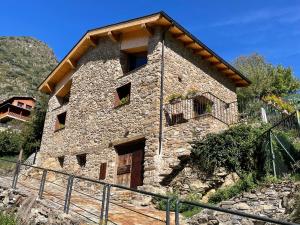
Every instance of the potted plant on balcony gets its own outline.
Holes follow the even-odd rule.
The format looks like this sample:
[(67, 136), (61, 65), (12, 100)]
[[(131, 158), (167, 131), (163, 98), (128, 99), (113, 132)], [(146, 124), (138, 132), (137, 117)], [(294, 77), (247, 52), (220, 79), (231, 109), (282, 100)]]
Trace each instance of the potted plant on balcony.
[(182, 94), (174, 93), (168, 97), (168, 100), (170, 104), (174, 104), (180, 102), (183, 98)]
[(185, 99), (190, 99), (195, 97), (195, 95), (196, 97), (199, 91), (197, 89), (193, 88), (192, 88), (190, 89), (189, 89), (185, 97), (187, 98)]

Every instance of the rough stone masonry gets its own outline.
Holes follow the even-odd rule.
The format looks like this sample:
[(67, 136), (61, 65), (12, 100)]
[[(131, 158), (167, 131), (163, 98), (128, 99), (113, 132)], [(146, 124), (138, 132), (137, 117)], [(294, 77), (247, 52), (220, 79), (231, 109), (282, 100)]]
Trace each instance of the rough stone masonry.
[[(169, 127), (165, 114), (163, 114), (161, 144), (159, 140), (160, 136), (160, 92), (163, 88), (163, 105), (169, 104), (169, 96), (177, 93), (184, 97), (192, 90), (196, 90), (198, 96), (205, 92), (209, 92), (227, 104), (226, 113), (237, 116), (236, 97), (236, 87), (232, 81), (206, 61), (195, 55), (192, 50), (187, 48), (179, 41), (167, 33), (165, 40), (163, 86), (161, 82), (162, 58), (162, 28), (156, 27), (153, 35), (149, 37), (147, 49), (147, 64), (128, 73), (124, 73), (122, 67), (122, 53), (119, 42), (114, 42), (107, 37), (100, 38), (96, 47), (91, 49), (78, 61), (76, 69), (73, 73), (69, 102), (62, 105), (56, 95), (51, 95), (46, 117), (41, 148), (38, 158), (38, 165), (48, 168), (53, 168), (97, 179), (99, 178), (101, 164), (106, 164), (105, 181), (114, 183), (118, 183), (118, 164), (120, 160), (115, 143), (125, 143), (142, 138), (145, 142), (142, 165), (143, 169), (143, 188), (150, 190), (161, 187), (160, 183), (165, 175), (168, 175), (179, 162), (178, 158), (190, 153), (190, 142), (196, 134), (202, 137), (211, 132), (219, 132), (228, 128), (227, 124), (208, 114)], [(130, 102), (120, 107), (114, 107), (114, 94), (117, 88), (130, 83), (131, 85)], [(66, 112), (64, 129), (55, 131), (55, 125), (58, 115)], [(80, 165), (78, 155), (86, 154), (84, 165)]]

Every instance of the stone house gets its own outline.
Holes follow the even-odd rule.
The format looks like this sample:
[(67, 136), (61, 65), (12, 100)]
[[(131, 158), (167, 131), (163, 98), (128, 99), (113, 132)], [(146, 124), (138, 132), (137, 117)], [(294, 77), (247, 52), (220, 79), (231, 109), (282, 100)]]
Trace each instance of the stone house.
[(180, 162), (190, 151), (189, 141), (193, 139), (195, 134), (203, 136), (208, 133), (221, 131), (237, 121), (237, 107), (236, 88), (249, 86), (249, 80), (162, 11), (151, 15), (91, 30), (86, 33), (52, 72), (40, 85), (39, 90), (50, 95), (41, 148), (37, 160), (40, 166), (53, 168), (97, 179), (129, 186), (133, 188), (142, 187), (150, 190), (161, 185), (161, 181), (173, 171)]

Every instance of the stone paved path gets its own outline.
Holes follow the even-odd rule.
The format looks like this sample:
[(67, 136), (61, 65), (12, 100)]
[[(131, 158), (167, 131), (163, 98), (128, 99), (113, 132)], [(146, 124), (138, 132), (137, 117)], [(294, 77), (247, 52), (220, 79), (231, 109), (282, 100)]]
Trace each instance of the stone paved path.
[[(117, 190), (112, 189), (111, 196), (111, 203), (109, 206), (109, 224), (128, 225), (160, 225), (165, 224), (165, 212), (157, 210), (150, 206), (145, 207), (132, 205), (134, 204), (118, 202), (115, 200), (118, 194)], [(101, 192), (95, 194), (91, 194), (86, 191), (79, 191), (78, 189), (79, 183), (74, 182), (74, 188), (72, 194), (70, 208), (70, 213), (79, 216), (87, 221), (86, 224), (99, 224), (99, 220), (101, 207), (101, 201), (102, 197)], [(52, 181), (50, 175), (50, 179), (46, 183), (44, 191), (43, 199), (51, 204), (51, 206), (63, 211), (65, 194), (66, 192), (66, 185), (62, 185), (61, 183), (56, 183)], [(40, 179), (36, 178), (30, 178), (21, 175), (18, 182), (17, 189), (21, 190), (25, 192), (30, 192), (38, 196), (38, 194), (40, 183)], [(0, 184), (6, 183), (10, 187), (12, 178), (10, 177), (4, 178), (0, 176)], [(174, 215), (172, 212), (171, 217), (171, 224), (174, 224)], [(102, 190), (101, 186), (96, 189)]]

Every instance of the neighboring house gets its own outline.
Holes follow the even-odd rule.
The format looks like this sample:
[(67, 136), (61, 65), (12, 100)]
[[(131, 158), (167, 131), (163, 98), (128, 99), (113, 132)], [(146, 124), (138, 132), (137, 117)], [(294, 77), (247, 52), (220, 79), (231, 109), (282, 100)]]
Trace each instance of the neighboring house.
[(58, 168), (68, 172), (129, 186), (135, 188), (142, 186), (149, 189), (159, 187), (163, 178), (169, 175), (182, 159), (190, 153), (190, 143), (195, 134), (203, 136), (211, 132), (219, 132), (237, 121), (237, 104), (236, 87), (247, 87), (251, 83), (239, 72), (163, 12), (91, 30), (86, 33), (39, 87), (39, 91), (50, 94), (49, 106), (46, 117), (38, 164), (45, 167)]
[(31, 118), (30, 117), (31, 112), (35, 105), (35, 99), (31, 97), (14, 96), (0, 103), (0, 124), (4, 124), (12, 120), (23, 121), (21, 122), (27, 121)]

